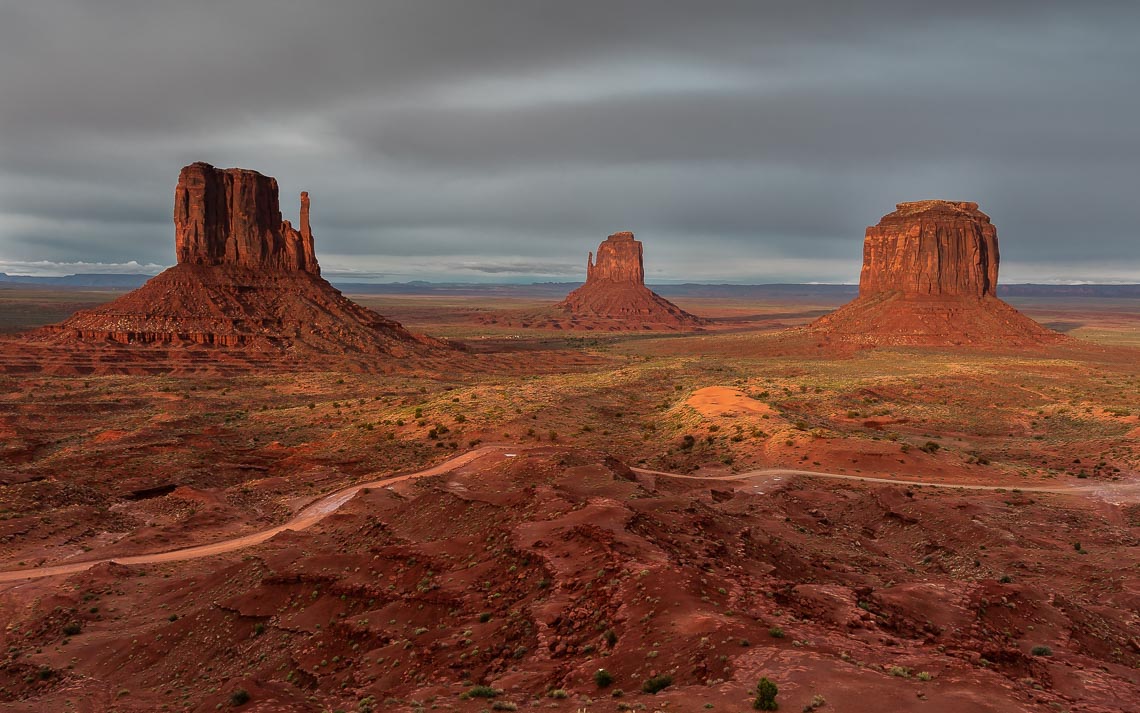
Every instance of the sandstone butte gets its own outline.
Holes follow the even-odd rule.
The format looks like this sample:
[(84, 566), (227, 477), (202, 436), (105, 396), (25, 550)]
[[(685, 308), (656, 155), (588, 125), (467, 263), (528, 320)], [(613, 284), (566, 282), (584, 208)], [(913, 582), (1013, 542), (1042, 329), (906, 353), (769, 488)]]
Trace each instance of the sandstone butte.
[(587, 278), (585, 284), (573, 291), (554, 307), (576, 320), (604, 322), (630, 329), (651, 329), (656, 328), (679, 329), (696, 328), (706, 324), (704, 320), (687, 312), (650, 290), (644, 283), (643, 246), (631, 232), (618, 232), (610, 236), (599, 245), (596, 257), (591, 251), (587, 261)]
[(897, 210), (884, 216), (877, 225), (868, 227), (865, 234), (859, 297), (808, 326), (811, 331), (842, 341), (878, 344), (1021, 346), (1055, 342), (1065, 338), (1026, 317), (996, 296), (999, 261), (997, 232), (988, 215), (980, 211), (977, 203), (936, 200), (898, 203)]
[(224, 347), (227, 351), (279, 355), (296, 361), (348, 356), (365, 368), (375, 358), (408, 356), (444, 347), (440, 342), (408, 332), (403, 326), (349, 300), (320, 276), (309, 220), (310, 204), (308, 193), (301, 193), (300, 231), (281, 217), (276, 179), (248, 169), (219, 169), (201, 161), (182, 168), (175, 192), (174, 217), (177, 264), (125, 296), (32, 334), (31, 340), (94, 342), (127, 345)]

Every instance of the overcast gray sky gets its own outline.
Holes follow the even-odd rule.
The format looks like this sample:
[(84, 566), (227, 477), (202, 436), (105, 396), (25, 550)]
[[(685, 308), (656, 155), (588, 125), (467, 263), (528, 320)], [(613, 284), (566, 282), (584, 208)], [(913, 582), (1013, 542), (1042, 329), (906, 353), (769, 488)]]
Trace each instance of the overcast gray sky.
[(252, 168), (279, 179), (285, 216), (296, 219), (298, 191), (311, 191), (318, 257), (326, 273), (394, 280), (582, 280), (586, 253), (610, 232), (632, 229), (645, 243), (649, 281), (856, 282), (864, 229), (900, 201), (935, 198), (978, 201), (999, 228), (1003, 281), (1140, 281), (1140, 2), (1009, 0), (822, 2), (728, 2), (479, 0), (329, 1), (0, 0), (0, 271), (23, 274), (157, 270), (173, 262), (172, 199), (179, 167), (196, 160)]

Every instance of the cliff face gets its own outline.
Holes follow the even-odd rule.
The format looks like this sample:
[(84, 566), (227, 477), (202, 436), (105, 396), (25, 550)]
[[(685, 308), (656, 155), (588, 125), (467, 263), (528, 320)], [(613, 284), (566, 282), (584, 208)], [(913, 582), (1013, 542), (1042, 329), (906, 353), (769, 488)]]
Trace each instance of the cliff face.
[(1060, 340), (1064, 337), (1041, 326), (996, 297), (999, 257), (996, 228), (976, 203), (930, 200), (897, 204), (897, 210), (884, 216), (877, 225), (866, 228), (859, 298), (813, 322), (808, 329), (826, 338), (852, 343), (918, 345), (970, 345), (988, 347), (1036, 345)]
[(643, 248), (642, 243), (636, 240), (632, 232), (624, 231), (610, 236), (599, 245), (596, 264), (594, 260), (594, 253), (590, 253), (587, 264), (587, 284), (594, 282), (602, 282), (629, 283), (644, 286)]
[(860, 281), (860, 296), (896, 291), (907, 295), (984, 297), (996, 295), (999, 258), (996, 230), (987, 215), (978, 210), (978, 203), (930, 200), (897, 204), (897, 210), (883, 217), (878, 224), (867, 228), (864, 244), (864, 258)]
[(647, 288), (644, 283), (643, 246), (631, 232), (619, 232), (610, 236), (600, 244), (596, 254), (590, 253), (587, 263), (587, 279), (585, 284), (572, 292), (555, 307), (568, 316), (570, 328), (604, 329), (612, 331), (635, 329), (668, 329), (675, 330), (696, 328), (706, 323), (702, 319), (686, 312)]
[(307, 192), (301, 195), (301, 231), (296, 231), (289, 222), (282, 219), (276, 180), (251, 170), (234, 168), (218, 169), (208, 164), (199, 162), (182, 168), (175, 192), (174, 216), (176, 253), (178, 264), (211, 265), (233, 265), (242, 267), (296, 270), (319, 274), (308, 217), (309, 201)]

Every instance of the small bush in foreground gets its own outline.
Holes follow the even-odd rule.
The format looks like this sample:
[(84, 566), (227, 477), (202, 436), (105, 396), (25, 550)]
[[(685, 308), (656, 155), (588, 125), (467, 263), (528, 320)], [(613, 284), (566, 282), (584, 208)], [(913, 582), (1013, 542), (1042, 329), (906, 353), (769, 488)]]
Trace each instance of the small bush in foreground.
[(463, 694), (462, 694), (461, 698), (467, 699), (474, 698), (487, 698), (487, 699), (496, 697), (500, 692), (492, 687), (485, 685), (476, 685)]
[(766, 677), (762, 677), (756, 687), (756, 697), (753, 702), (753, 708), (757, 710), (770, 711), (778, 710), (778, 704), (776, 700), (778, 689), (777, 685)]
[(642, 690), (647, 693), (655, 694), (671, 685), (673, 681), (671, 675), (663, 674), (662, 675), (654, 676), (646, 680), (642, 686)]

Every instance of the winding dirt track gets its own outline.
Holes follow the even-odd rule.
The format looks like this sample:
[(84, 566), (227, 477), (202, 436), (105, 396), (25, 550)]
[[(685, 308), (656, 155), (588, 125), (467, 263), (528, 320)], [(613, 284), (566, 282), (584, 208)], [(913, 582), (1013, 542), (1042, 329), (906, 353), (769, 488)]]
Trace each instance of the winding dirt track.
[[(213, 543), (154, 553), (100, 559), (0, 572), (0, 583), (14, 582), (82, 572), (96, 565), (111, 562), (125, 565), (166, 563), (189, 560), (231, 552), (259, 544), (286, 530), (299, 531), (316, 524), (348, 502), (361, 490), (389, 485), (398, 482), (443, 474), (487, 455), (498, 453), (511, 457), (514, 450), (526, 451), (505, 446), (491, 445), (467, 452), (425, 470), (393, 476), (344, 488), (321, 498), (302, 509), (289, 521), (266, 530)], [(739, 482), (762, 477), (777, 481), (783, 478), (800, 476), (914, 486), (968, 490), (1015, 490), (1029, 492), (1080, 495), (1119, 503), (1140, 501), (1140, 483), (1132, 482), (1066, 487), (1044, 487), (1009, 485), (983, 485), (927, 482), (789, 469), (765, 469), (724, 476), (698, 476), (677, 474), (632, 467), (636, 473), (653, 476), (694, 480)]]

